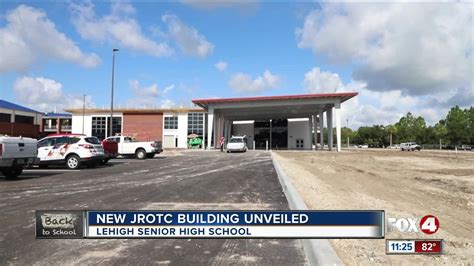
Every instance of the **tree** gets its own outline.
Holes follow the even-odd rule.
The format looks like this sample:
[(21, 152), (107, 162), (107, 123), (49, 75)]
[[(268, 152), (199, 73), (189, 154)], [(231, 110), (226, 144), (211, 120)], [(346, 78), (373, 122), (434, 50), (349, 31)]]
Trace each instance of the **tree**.
[(468, 124), (467, 126), (469, 134), (469, 144), (474, 145), (474, 107), (470, 107), (470, 109), (468, 110), (466, 109), (467, 114), (468, 118)]
[(397, 127), (393, 125), (389, 125), (385, 127), (386, 132), (389, 134), (389, 145), (392, 146), (393, 142), (393, 135), (397, 133)]
[(398, 133), (400, 142), (406, 142), (415, 141), (422, 144), (426, 127), (426, 123), (423, 117), (420, 116), (418, 117), (413, 116), (409, 111), (406, 116), (402, 117), (396, 125)]
[(439, 142), (440, 150), (442, 147), (442, 140), (446, 137), (447, 133), (447, 131), (444, 120), (440, 120), (438, 123), (437, 122), (433, 128), (434, 134)]
[(453, 145), (459, 145), (463, 143), (470, 143), (470, 130), (469, 122), (470, 110), (463, 110), (458, 106), (454, 106), (449, 112), (446, 118), (447, 137)]

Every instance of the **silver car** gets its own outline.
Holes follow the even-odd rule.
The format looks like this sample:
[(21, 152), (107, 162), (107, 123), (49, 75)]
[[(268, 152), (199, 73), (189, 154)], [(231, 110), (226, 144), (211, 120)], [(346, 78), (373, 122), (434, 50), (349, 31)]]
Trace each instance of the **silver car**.
[(232, 137), (227, 144), (226, 148), (228, 153), (231, 152), (235, 151), (246, 152), (248, 148), (247, 147), (247, 141), (245, 136), (232, 136)]

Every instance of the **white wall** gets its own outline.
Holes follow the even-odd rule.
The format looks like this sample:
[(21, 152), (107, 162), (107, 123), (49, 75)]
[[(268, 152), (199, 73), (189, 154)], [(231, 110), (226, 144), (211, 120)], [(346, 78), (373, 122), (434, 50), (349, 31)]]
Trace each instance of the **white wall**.
[(186, 113), (179, 113), (178, 116), (178, 148), (187, 148), (188, 124), (188, 114)]
[(178, 117), (178, 129), (164, 129), (164, 118), (163, 119), (163, 135), (166, 136), (172, 135), (176, 138), (178, 139), (178, 144), (177, 148), (187, 148), (187, 141), (188, 121), (188, 117), (187, 113), (166, 113), (165, 112), (164, 117), (171, 117), (176, 116)]
[(304, 149), (311, 150), (311, 141), (309, 122), (307, 118), (306, 120), (298, 121), (288, 121), (288, 149), (296, 149), (296, 139), (304, 139)]
[[(84, 134), (85, 134), (89, 136), (92, 134), (92, 117), (95, 116), (103, 116), (110, 117), (110, 112), (109, 114), (101, 113), (95, 113), (91, 114), (85, 114), (84, 119)], [(72, 127), (71, 133), (82, 134), (82, 124), (83, 118), (82, 114), (73, 114), (72, 117)], [(114, 113), (113, 116), (116, 117), (122, 117), (122, 132), (123, 130), (123, 114), (121, 113)], [(107, 127), (107, 131), (108, 133), (108, 129)]]
[[(72, 117), (72, 122), (71, 133), (82, 134), (82, 125), (83, 119), (82, 114), (80, 115), (73, 114)], [(90, 115), (85, 115), (84, 118), (84, 134), (90, 136), (92, 132), (92, 116)]]
[(233, 124), (232, 127), (232, 135), (237, 136), (241, 136), (246, 135), (247, 139), (247, 145), (249, 149), (253, 149), (254, 133), (254, 123), (247, 123), (245, 124)]

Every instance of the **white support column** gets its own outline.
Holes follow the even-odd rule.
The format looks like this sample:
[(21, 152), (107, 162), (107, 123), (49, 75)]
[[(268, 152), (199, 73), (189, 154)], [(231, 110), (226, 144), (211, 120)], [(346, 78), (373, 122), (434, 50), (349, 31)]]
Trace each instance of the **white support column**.
[(230, 120), (228, 122), (228, 130), (226, 139), (229, 140), (232, 136), (232, 130), (233, 122), (234, 121)]
[(229, 139), (230, 124), (230, 120), (225, 120), (224, 125), (224, 132), (225, 142), (227, 143)]
[(204, 113), (203, 118), (203, 122), (202, 127), (203, 131), (202, 138), (202, 148), (204, 151), (206, 144), (205, 146), (206, 134), (206, 127), (205, 129), (206, 123), (206, 113)]
[(310, 146), (309, 150), (313, 150), (313, 144), (312, 140), (313, 132), (313, 125), (314, 125), (312, 116), (310, 114), (308, 122), (309, 124), (309, 138), (308, 138)]
[(324, 118), (323, 114), (324, 114), (323, 110), (320, 110), (319, 113), (320, 132), (320, 141), (321, 149), (324, 149), (324, 136), (323, 132), (324, 126)]
[(218, 129), (219, 121), (219, 115), (217, 114), (214, 115), (214, 120), (213, 125), (214, 123), (213, 132), (213, 147), (216, 148), (217, 148), (218, 138), (218, 133), (219, 127)]
[(218, 147), (219, 149), (221, 145), (218, 143), (220, 143), (220, 139), (224, 136), (225, 132), (224, 133), (225, 129), (225, 119), (223, 115), (220, 115), (219, 118), (219, 131), (217, 143), (219, 144)]
[(207, 144), (207, 148), (210, 149), (211, 149), (211, 145), (213, 132), (214, 126), (214, 112), (213, 108), (209, 107), (208, 114), (208, 127)]
[(315, 146), (315, 150), (317, 150), (317, 143), (318, 145), (317, 136), (317, 131), (319, 127), (319, 121), (316, 113), (315, 115), (314, 113), (313, 118), (314, 134), (313, 134)]
[(326, 116), (328, 128), (328, 149), (331, 150), (332, 150), (333, 144), (333, 114), (332, 116), (333, 110), (333, 106), (326, 111)]
[(341, 150), (341, 107), (340, 102), (338, 99), (335, 104), (335, 114), (336, 132), (336, 139), (337, 151), (340, 152)]

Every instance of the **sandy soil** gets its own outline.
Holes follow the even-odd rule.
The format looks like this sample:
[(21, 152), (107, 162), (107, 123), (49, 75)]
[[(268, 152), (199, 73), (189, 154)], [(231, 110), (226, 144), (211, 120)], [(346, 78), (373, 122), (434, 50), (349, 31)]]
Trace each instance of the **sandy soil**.
[(276, 156), (286, 174), (291, 178), (294, 185), (310, 209), (380, 209), (385, 210), (386, 218), (391, 217), (397, 218), (410, 217), (421, 219), (424, 215), (431, 214), (437, 216), (440, 221), (440, 230), (431, 236), (423, 233), (401, 233), (392, 230), (386, 233), (386, 239), (440, 238), (445, 240), (444, 255), (385, 255), (385, 240), (330, 240), (341, 259), (348, 264), (388, 263), (409, 265), (414, 263), (431, 264), (463, 264), (474, 265), (474, 152), (452, 153), (431, 151), (411, 152), (404, 152), (392, 150), (353, 150), (338, 153), (332, 152), (277, 152)]

